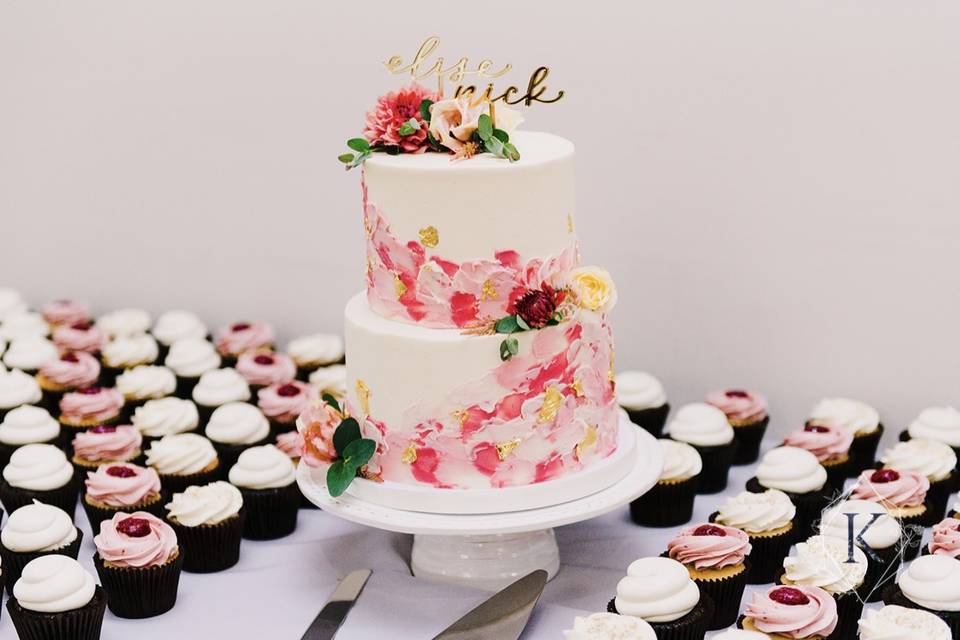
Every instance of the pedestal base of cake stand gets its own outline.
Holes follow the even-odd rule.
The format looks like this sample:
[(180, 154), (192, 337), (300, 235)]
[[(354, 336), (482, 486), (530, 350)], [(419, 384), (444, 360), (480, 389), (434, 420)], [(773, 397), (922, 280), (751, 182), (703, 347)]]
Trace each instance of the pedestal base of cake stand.
[[(632, 446), (632, 465), (626, 475), (589, 495), (557, 504), (528, 509), (491, 513), (435, 513), (398, 509), (361, 499), (349, 492), (337, 498), (330, 497), (325, 484), (326, 469), (298, 465), (298, 481), (305, 496), (322, 509), (346, 520), (384, 530), (414, 535), (411, 568), (416, 576), (435, 581), (459, 584), (481, 589), (496, 590), (535, 569), (545, 569), (552, 578), (559, 569), (559, 552), (552, 528), (597, 517), (619, 508), (645, 493), (656, 483), (662, 468), (662, 459), (655, 438), (629, 422), (624, 414), (621, 419), (620, 446)], [(435, 489), (445, 493), (459, 490)]]

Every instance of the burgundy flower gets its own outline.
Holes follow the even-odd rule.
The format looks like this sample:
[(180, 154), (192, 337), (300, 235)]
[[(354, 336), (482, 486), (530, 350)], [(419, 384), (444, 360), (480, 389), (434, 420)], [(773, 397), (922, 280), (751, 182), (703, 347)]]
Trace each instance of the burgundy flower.
[[(426, 150), (428, 146), (427, 137), (427, 125), (420, 115), (419, 106), (424, 99), (436, 100), (436, 95), (419, 84), (414, 84), (380, 97), (375, 107), (367, 114), (364, 135), (373, 146), (398, 146), (403, 152), (418, 153)], [(412, 118), (420, 124), (420, 128), (406, 136), (401, 136), (399, 129)]]
[(532, 328), (542, 328), (553, 318), (561, 299), (561, 294), (548, 285), (544, 284), (541, 289), (528, 290), (517, 299), (514, 306), (516, 314), (526, 322)]

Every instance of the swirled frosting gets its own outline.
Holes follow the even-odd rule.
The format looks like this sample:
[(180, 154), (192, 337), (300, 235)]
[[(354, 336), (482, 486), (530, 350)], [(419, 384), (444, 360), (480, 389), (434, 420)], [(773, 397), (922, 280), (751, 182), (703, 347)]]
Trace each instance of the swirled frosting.
[(909, 564), (904, 572), (898, 577), (897, 582), (905, 597), (922, 607), (935, 611), (960, 611), (960, 560), (947, 555), (938, 554), (932, 555), (920, 556)]
[(81, 351), (89, 353), (98, 353), (106, 343), (106, 338), (98, 326), (88, 321), (82, 321), (69, 325), (62, 325), (55, 328), (53, 332), (53, 344), (62, 351)]
[(880, 423), (878, 412), (872, 407), (860, 401), (844, 398), (828, 398), (820, 401), (813, 409), (809, 417), (809, 422), (842, 428), (854, 434), (867, 434), (876, 431)]
[(315, 388), (306, 383), (294, 380), (286, 383), (279, 383), (260, 389), (257, 394), (258, 400), (257, 405), (267, 417), (281, 423), (293, 423), (310, 402), (317, 400), (320, 394)]
[(278, 434), (275, 442), (275, 446), (286, 455), (292, 459), (298, 460), (303, 455), (304, 441), (303, 435), (298, 431), (291, 431)]
[(199, 426), (199, 415), (196, 405), (191, 401), (173, 397), (168, 397), (149, 401), (136, 409), (132, 418), (133, 426), (144, 435), (155, 438), (161, 438), (168, 435), (192, 431)]
[(853, 515), (853, 531), (859, 535), (855, 541), (857, 545), (861, 545), (860, 539), (872, 549), (886, 549), (898, 543), (901, 539), (902, 529), (898, 521), (889, 515), (884, 507), (879, 503), (862, 500), (847, 500), (837, 504), (823, 512), (820, 527), (821, 535), (848, 541), (849, 514)]
[(294, 464), (288, 456), (273, 445), (265, 445), (250, 448), (241, 453), (236, 464), (229, 470), (229, 481), (236, 486), (243, 488), (257, 490), (284, 487), (296, 482), (296, 474)]
[(0, 534), (0, 542), (8, 550), (20, 553), (45, 552), (62, 549), (74, 541), (78, 535), (77, 530), (68, 514), (60, 508), (34, 500), (31, 504), (24, 505), (12, 512)]
[(879, 502), (889, 509), (900, 507), (914, 507), (924, 504), (930, 484), (927, 477), (916, 472), (891, 469), (876, 470), (868, 469), (861, 473), (851, 493), (852, 498)]
[(54, 554), (41, 556), (30, 561), (24, 568), (20, 578), (14, 585), (13, 594), (20, 606), (27, 610), (43, 613), (59, 613), (78, 609), (87, 605), (94, 597), (96, 585), (91, 574), (84, 570), (76, 560), (67, 556)]
[(238, 322), (218, 329), (215, 336), (215, 344), (222, 355), (238, 355), (246, 351), (270, 346), (274, 339), (274, 330), (271, 325), (261, 322)]
[(261, 411), (256, 407), (247, 403), (239, 402), (231, 402), (218, 407), (213, 413), (206, 427), (206, 436), (216, 442), (231, 444), (252, 444), (260, 442), (269, 436), (269, 422)]
[(109, 463), (100, 466), (96, 471), (88, 472), (86, 482), (86, 494), (92, 500), (115, 507), (127, 507), (140, 504), (149, 499), (157, 496), (162, 488), (157, 470), (127, 463)]
[(33, 312), (22, 312), (5, 317), (0, 323), (0, 337), (9, 341), (14, 341), (22, 338), (34, 336), (44, 337), (48, 335), (49, 331), (49, 327), (40, 314)]
[(265, 386), (273, 384), (281, 384), (293, 380), (297, 372), (296, 366), (292, 359), (287, 355), (264, 350), (246, 351), (240, 355), (237, 361), (236, 370), (252, 385)]
[(204, 339), (209, 330), (204, 322), (197, 316), (191, 312), (183, 310), (172, 310), (161, 314), (153, 326), (151, 332), (161, 345), (169, 346), (180, 340), (187, 339)]
[(630, 370), (621, 372), (616, 375), (615, 382), (616, 396), (619, 405), (627, 409), (635, 411), (662, 407), (668, 400), (662, 383), (650, 373)]
[(649, 622), (670, 622), (683, 617), (695, 608), (700, 598), (699, 589), (690, 577), (688, 570), (680, 563), (673, 559), (660, 557), (648, 557), (636, 560), (628, 567), (626, 576), (618, 582), (615, 602), (616, 610), (622, 615), (634, 616)]
[(696, 446), (715, 446), (727, 444), (733, 440), (734, 434), (725, 414), (717, 408), (705, 403), (693, 403), (681, 407), (669, 424), (667, 428), (670, 438)]
[(192, 394), (194, 401), (199, 405), (211, 407), (219, 406), (230, 402), (250, 400), (251, 394), (247, 381), (233, 368), (225, 368), (208, 371), (202, 374)]
[(99, 534), (93, 538), (99, 557), (115, 566), (140, 568), (164, 565), (179, 552), (176, 534), (170, 526), (152, 514), (144, 512), (125, 513), (121, 512), (115, 514), (111, 520), (102, 521)]
[(172, 344), (164, 362), (165, 366), (173, 370), (176, 375), (186, 378), (196, 378), (207, 372), (219, 369), (221, 362), (221, 358), (212, 343), (204, 339), (189, 338), (180, 340)]
[(134, 427), (127, 425), (123, 426), (99, 426), (76, 434), (72, 442), (74, 454), (77, 458), (88, 461), (123, 462), (133, 459), (138, 455), (141, 449), (142, 439), (141, 433)]
[(68, 352), (55, 359), (49, 361), (40, 367), (39, 373), (45, 379), (62, 388), (77, 389), (95, 384), (99, 378), (101, 370), (100, 362), (87, 352)]
[(957, 456), (953, 449), (947, 444), (939, 441), (922, 438), (915, 438), (904, 442), (899, 442), (893, 447), (886, 450), (880, 458), (885, 467), (905, 471), (911, 471), (919, 473), (925, 476), (932, 482), (943, 480), (950, 476), (957, 464)]
[(700, 524), (681, 529), (667, 545), (667, 550), (670, 557), (686, 565), (692, 565), (697, 569), (715, 569), (742, 564), (752, 548), (748, 536), (743, 530), (728, 526), (709, 524)]
[(865, 610), (863, 617), (859, 620), (859, 640), (951, 640), (952, 636), (949, 626), (937, 616), (925, 611), (893, 605), (889, 605), (878, 609)]
[(106, 366), (114, 368), (128, 368), (143, 364), (155, 363), (159, 353), (159, 348), (155, 339), (150, 334), (137, 334), (133, 335), (116, 337), (107, 343), (102, 350), (103, 361)]
[(17, 369), (6, 372), (0, 372), (0, 409), (11, 409), (21, 405), (38, 403), (42, 397), (41, 389), (33, 377)]
[(737, 389), (711, 391), (706, 398), (707, 403), (723, 411), (732, 424), (748, 424), (762, 421), (768, 414), (768, 404), (766, 398), (754, 392)]
[(11, 456), (9, 462), (2, 472), (3, 477), (10, 486), (33, 491), (48, 491), (62, 487), (70, 482), (74, 474), (73, 468), (62, 450), (53, 445), (45, 444), (27, 444), (16, 449)]
[(803, 449), (789, 446), (782, 446), (768, 451), (762, 458), (756, 472), (756, 477), (761, 486), (797, 494), (808, 493), (822, 489), (827, 482), (827, 473), (815, 455)]
[(0, 442), (12, 446), (18, 446), (33, 443), (44, 443), (52, 441), (59, 435), (60, 429), (59, 423), (44, 409), (33, 405), (24, 405), (8, 412), (0, 424)]
[(90, 316), (89, 307), (85, 304), (74, 300), (64, 299), (51, 301), (43, 306), (42, 313), (43, 319), (50, 325), (54, 326), (59, 325), (71, 325), (76, 323), (90, 321)]
[(810, 424), (787, 435), (784, 445), (800, 448), (810, 452), (821, 462), (832, 460), (847, 454), (853, 440), (853, 434), (846, 430), (825, 425)]
[(13, 369), (20, 369), (26, 371), (36, 371), (45, 363), (59, 357), (59, 352), (56, 345), (45, 337), (39, 336), (30, 336), (10, 342), (3, 358), (4, 364)]
[(321, 394), (328, 393), (338, 398), (343, 398), (346, 394), (346, 366), (337, 364), (320, 368), (312, 372), (309, 376), (309, 383), (318, 390)]
[(658, 443), (663, 457), (663, 467), (660, 478), (662, 480), (684, 480), (698, 475), (702, 469), (702, 460), (700, 454), (691, 446), (685, 443), (669, 439), (659, 439)]
[(138, 401), (148, 399), (157, 399), (173, 394), (176, 388), (176, 378), (173, 372), (166, 367), (153, 365), (141, 365), (125, 371), (117, 377), (116, 384), (117, 389), (129, 400)]
[(190, 475), (202, 471), (217, 459), (217, 454), (211, 442), (201, 435), (189, 433), (167, 435), (153, 442), (146, 452), (146, 463), (164, 475)]
[(744, 492), (729, 498), (719, 507), (716, 522), (743, 530), (749, 533), (763, 533), (779, 529), (788, 525), (795, 518), (796, 508), (788, 496), (779, 490), (770, 489), (760, 493)]
[(110, 421), (119, 414), (125, 403), (123, 395), (116, 388), (89, 387), (78, 391), (67, 393), (62, 397), (59, 405), (62, 419), (73, 421)]
[(822, 536), (811, 536), (805, 541), (797, 544), (790, 556), (786, 557), (783, 562), (785, 583), (798, 585), (819, 587), (833, 594), (845, 593), (859, 588), (865, 578), (868, 566), (867, 557), (860, 548), (853, 546), (853, 562), (851, 562), (847, 543), (841, 539)]
[(221, 481), (217, 481), (203, 486), (190, 486), (182, 493), (174, 494), (172, 500), (166, 507), (170, 517), (182, 525), (190, 527), (216, 524), (236, 515), (244, 505), (242, 495), (236, 487), (229, 483)]
[(28, 305), (17, 290), (6, 287), (0, 287), (0, 320), (12, 314), (24, 312), (28, 310)]
[(947, 517), (932, 527), (932, 539), (927, 548), (931, 554), (938, 554), (947, 555), (956, 558), (960, 558), (960, 520), (951, 517)]
[(150, 314), (146, 310), (131, 308), (126, 308), (110, 312), (97, 319), (96, 323), (108, 339), (144, 334), (150, 329), (151, 321)]
[(817, 586), (774, 586), (762, 592), (754, 592), (752, 599), (745, 607), (744, 614), (753, 624), (760, 631), (798, 639), (808, 638), (812, 636), (823, 637), (829, 636), (835, 630), (838, 620), (836, 602), (830, 594)]
[(285, 351), (293, 360), (299, 366), (324, 365), (338, 362), (344, 355), (344, 346), (342, 338), (338, 335), (319, 333), (296, 338), (290, 341)]
[(960, 411), (952, 407), (931, 407), (923, 410), (908, 426), (908, 432), (911, 438), (926, 438), (945, 443), (956, 448), (960, 448)]
[(639, 618), (609, 613), (595, 613), (585, 617), (575, 617), (573, 629), (564, 631), (564, 640), (656, 640), (655, 632), (649, 623)]

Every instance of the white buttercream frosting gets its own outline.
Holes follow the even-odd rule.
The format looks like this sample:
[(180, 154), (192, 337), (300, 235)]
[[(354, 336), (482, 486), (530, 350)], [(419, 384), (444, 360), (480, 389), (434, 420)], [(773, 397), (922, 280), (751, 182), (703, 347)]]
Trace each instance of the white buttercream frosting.
[(290, 341), (285, 352), (299, 365), (308, 364), (316, 364), (325, 365), (338, 362), (344, 356), (344, 346), (342, 338), (338, 335), (319, 333), (300, 337)]
[(176, 377), (172, 371), (166, 367), (154, 365), (141, 365), (125, 371), (117, 377), (116, 386), (126, 399), (135, 401), (149, 399), (161, 398), (173, 394), (176, 388)]
[(189, 339), (204, 338), (208, 333), (208, 328), (199, 317), (190, 311), (180, 310), (172, 310), (161, 314), (153, 326), (151, 332), (162, 345), (169, 346), (180, 340)]
[(273, 445), (265, 445), (250, 448), (241, 453), (236, 464), (229, 470), (229, 481), (239, 487), (257, 490), (284, 487), (289, 485), (296, 481), (296, 473), (294, 464), (288, 456)]
[(157, 359), (159, 352), (159, 347), (154, 337), (148, 334), (136, 334), (116, 337), (103, 347), (102, 354), (104, 365), (114, 368), (126, 368), (147, 363), (152, 363)]
[(174, 494), (170, 503), (165, 505), (170, 517), (175, 519), (179, 524), (190, 527), (217, 524), (237, 514), (243, 506), (243, 500), (242, 495), (236, 487), (229, 483), (220, 481), (201, 486), (190, 486), (182, 493)]
[(40, 387), (33, 377), (17, 369), (6, 372), (0, 372), (0, 409), (10, 409), (26, 404), (33, 404), (41, 401), (42, 395)]
[(768, 451), (762, 458), (756, 472), (756, 478), (763, 487), (799, 494), (817, 491), (823, 488), (827, 480), (827, 472), (813, 453), (797, 447), (783, 446)]
[(312, 372), (309, 376), (309, 383), (316, 388), (322, 393), (329, 393), (338, 398), (343, 398), (346, 394), (346, 365), (331, 365), (329, 366), (320, 368)]
[[(849, 538), (849, 514), (853, 514), (853, 529), (855, 537), (859, 535), (868, 546), (874, 549), (886, 549), (899, 542), (902, 534), (902, 529), (898, 521), (889, 515), (886, 509), (878, 503), (862, 500), (845, 500), (823, 511), (820, 527), (820, 535), (838, 538), (846, 542)], [(874, 514), (880, 515), (874, 520)], [(869, 524), (869, 528), (862, 530)], [(859, 540), (855, 540), (859, 547)]]
[(110, 312), (97, 319), (96, 324), (108, 339), (147, 333), (151, 327), (151, 318), (148, 312), (142, 309), (126, 308)]
[(660, 480), (684, 480), (700, 474), (702, 468), (702, 460), (700, 454), (691, 446), (685, 443), (669, 439), (659, 439), (658, 443), (660, 447), (663, 459), (663, 468), (660, 476)]
[(223, 368), (208, 371), (202, 374), (193, 392), (193, 399), (197, 404), (209, 407), (216, 407), (231, 402), (240, 402), (249, 400), (251, 393), (247, 382), (234, 368)]
[(784, 492), (773, 489), (769, 489), (761, 493), (743, 492), (726, 500), (718, 509), (717, 522), (728, 526), (735, 527), (750, 533), (764, 533), (782, 528), (792, 522), (796, 514), (796, 507)]
[(176, 375), (186, 378), (196, 378), (209, 371), (219, 369), (221, 362), (221, 357), (212, 343), (202, 338), (190, 338), (179, 340), (172, 344), (164, 362), (165, 366), (169, 367)]
[(564, 631), (564, 640), (656, 640), (655, 632), (649, 623), (639, 618), (609, 613), (593, 613), (586, 617), (575, 617), (573, 629)]
[(841, 428), (855, 434), (867, 434), (876, 431), (880, 423), (878, 411), (867, 404), (860, 401), (846, 398), (828, 398), (820, 401), (810, 413), (809, 420)]
[(638, 411), (653, 408), (659, 408), (667, 402), (667, 397), (662, 383), (650, 373), (639, 371), (624, 371), (616, 374), (615, 383), (617, 401), (624, 408)]
[(165, 436), (153, 442), (146, 452), (146, 463), (163, 475), (190, 475), (202, 471), (217, 459), (217, 454), (211, 442), (201, 435), (189, 433), (180, 433)]
[(688, 570), (678, 561), (663, 557), (648, 557), (636, 560), (628, 567), (626, 576), (618, 582), (615, 604), (617, 611), (622, 615), (634, 616), (650, 622), (668, 622), (676, 620), (688, 614), (699, 602), (700, 594), (699, 589), (690, 577)]
[(944, 442), (925, 438), (915, 438), (897, 444), (884, 452), (880, 459), (886, 467), (902, 471), (912, 471), (925, 476), (932, 482), (942, 480), (948, 477), (957, 465), (957, 457), (952, 447)]
[(192, 401), (173, 397), (169, 397), (148, 401), (143, 405), (136, 408), (131, 422), (143, 435), (156, 438), (161, 438), (166, 435), (182, 433), (196, 429), (199, 423), (199, 414), (196, 406)]
[(60, 508), (34, 500), (31, 504), (22, 506), (9, 515), (4, 527), (0, 533), (0, 543), (10, 551), (25, 553), (53, 551), (64, 548), (77, 538), (77, 530), (68, 514)]
[(231, 444), (253, 444), (264, 440), (269, 434), (269, 421), (258, 407), (242, 402), (230, 402), (219, 407), (213, 412), (206, 427), (206, 436), (216, 442)]
[(51, 444), (27, 444), (16, 449), (12, 454), (9, 462), (2, 472), (3, 479), (11, 486), (32, 491), (48, 491), (62, 487), (69, 483), (74, 474), (73, 468), (62, 450)]
[(849, 562), (850, 556), (847, 542), (839, 538), (820, 536), (811, 536), (806, 541), (796, 544), (790, 556), (783, 560), (784, 578), (792, 584), (820, 587), (833, 594), (845, 593), (857, 589), (863, 583), (868, 567), (867, 557), (861, 549), (855, 546), (853, 550), (853, 562)]
[(38, 370), (45, 364), (59, 357), (59, 351), (53, 342), (42, 336), (30, 336), (10, 342), (3, 358), (4, 365), (12, 369), (18, 369), (30, 371)]
[(716, 446), (730, 443), (734, 437), (734, 432), (722, 410), (705, 403), (691, 403), (680, 408), (666, 429), (672, 439), (698, 446)]
[(21, 576), (14, 585), (13, 594), (20, 606), (28, 610), (43, 613), (58, 613), (78, 609), (88, 604), (94, 596), (96, 585), (91, 574), (82, 568), (76, 560), (66, 556), (54, 554), (39, 557), (29, 562), (24, 568)]
[(0, 338), (10, 341), (33, 336), (46, 337), (49, 333), (49, 327), (40, 313), (23, 311), (19, 313), (9, 315), (0, 322)]
[(924, 409), (908, 426), (908, 432), (911, 438), (927, 438), (945, 443), (952, 447), (960, 448), (960, 410), (948, 406), (946, 407), (932, 407)]
[(890, 605), (877, 609), (867, 609), (859, 622), (859, 640), (952, 640), (950, 628), (941, 618), (929, 612), (895, 605)]
[(713, 636), (712, 640), (770, 640), (770, 636), (762, 632), (739, 629), (729, 629)]
[(897, 582), (906, 598), (921, 606), (934, 611), (960, 611), (960, 560), (943, 554), (935, 554), (920, 557), (911, 562), (898, 578)]
[(44, 443), (52, 440), (59, 435), (60, 429), (58, 421), (51, 416), (47, 410), (33, 405), (24, 405), (8, 412), (0, 424), (0, 442), (8, 445), (17, 446), (33, 443)]

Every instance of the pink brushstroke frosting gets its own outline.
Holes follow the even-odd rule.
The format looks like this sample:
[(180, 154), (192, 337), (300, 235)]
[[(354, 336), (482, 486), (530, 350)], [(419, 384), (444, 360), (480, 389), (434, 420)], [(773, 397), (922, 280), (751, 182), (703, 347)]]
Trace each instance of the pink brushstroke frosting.
[(127, 507), (137, 505), (157, 496), (162, 491), (159, 476), (153, 468), (147, 468), (128, 463), (109, 463), (100, 466), (95, 472), (89, 472), (86, 481), (86, 492), (90, 499), (115, 507)]
[(288, 355), (268, 350), (256, 350), (254, 351), (247, 351), (240, 355), (235, 368), (251, 385), (265, 386), (275, 384), (281, 384), (293, 380), (297, 371), (296, 365)]
[(770, 634), (776, 634), (799, 640), (814, 636), (825, 637), (830, 635), (836, 627), (838, 620), (836, 602), (828, 592), (819, 587), (797, 586), (773, 586), (762, 592), (755, 592), (751, 600), (745, 607), (744, 614), (759, 631)]
[(45, 305), (42, 310), (42, 314), (45, 321), (52, 326), (67, 325), (88, 321), (91, 319), (89, 309), (85, 304), (72, 300), (65, 299), (53, 301)]
[(288, 382), (273, 384), (258, 391), (258, 406), (269, 419), (285, 424), (293, 424), (310, 402), (319, 399), (319, 392), (309, 384), (296, 380)]
[(844, 429), (815, 424), (809, 424), (803, 428), (793, 431), (786, 438), (783, 444), (804, 449), (815, 455), (820, 462), (834, 459), (847, 454), (853, 440), (853, 433)]
[(377, 205), (368, 201), (365, 183), (363, 189), (364, 223), (367, 234), (367, 291), (370, 308), (383, 317), (398, 319), (436, 328), (461, 328), (475, 321), (486, 318), (498, 318), (512, 314), (512, 305), (525, 290), (540, 288), (543, 283), (555, 284), (579, 262), (577, 247), (574, 241), (558, 255), (542, 258), (525, 258), (510, 250), (499, 251), (490, 259), (459, 263), (444, 259), (416, 240), (403, 241), (392, 234), (388, 223)]
[(960, 558), (960, 520), (951, 517), (947, 517), (932, 527), (932, 539), (927, 548), (931, 554), (937, 554), (948, 555), (955, 558)]
[(889, 508), (908, 507), (915, 507), (923, 504), (930, 486), (929, 479), (925, 476), (913, 471), (900, 471), (892, 469), (882, 469), (878, 470), (868, 469), (861, 473), (852, 491), (851, 496), (856, 499), (860, 499), (879, 503)]
[(62, 351), (69, 351), (93, 353), (100, 352), (105, 343), (106, 339), (101, 329), (89, 321), (81, 321), (68, 325), (59, 326), (54, 329), (52, 337), (55, 345)]
[(697, 569), (715, 569), (742, 564), (751, 547), (748, 535), (743, 531), (733, 527), (711, 524), (701, 524), (682, 529), (667, 545), (668, 556), (686, 565), (692, 565)]
[(290, 432), (280, 433), (276, 438), (276, 447), (292, 459), (298, 459), (302, 457), (304, 448), (304, 439), (302, 434), (298, 431), (288, 431)]
[(63, 397), (60, 402), (61, 417), (73, 421), (108, 421), (114, 419), (120, 412), (125, 402), (123, 395), (116, 388), (90, 387), (83, 390), (67, 393)]
[(118, 513), (111, 519), (101, 523), (100, 533), (93, 538), (98, 554), (103, 560), (121, 567), (141, 568), (162, 565), (168, 562), (178, 551), (178, 541), (173, 528), (155, 516), (146, 512)]
[(215, 344), (221, 355), (231, 355), (236, 356), (246, 351), (270, 346), (274, 339), (274, 330), (271, 325), (260, 322), (238, 322), (219, 328), (215, 336)]
[(60, 387), (68, 389), (77, 389), (93, 385), (98, 380), (101, 369), (99, 361), (87, 352), (66, 352), (58, 358), (50, 361), (41, 366), (39, 373), (43, 378)]
[(706, 402), (723, 411), (731, 423), (747, 424), (762, 421), (768, 414), (768, 407), (767, 400), (761, 395), (750, 391), (734, 389), (711, 392), (707, 395)]
[(77, 434), (73, 440), (73, 446), (74, 456), (87, 461), (126, 462), (131, 460), (141, 453), (142, 436), (139, 430), (132, 426), (113, 426), (103, 425)]

